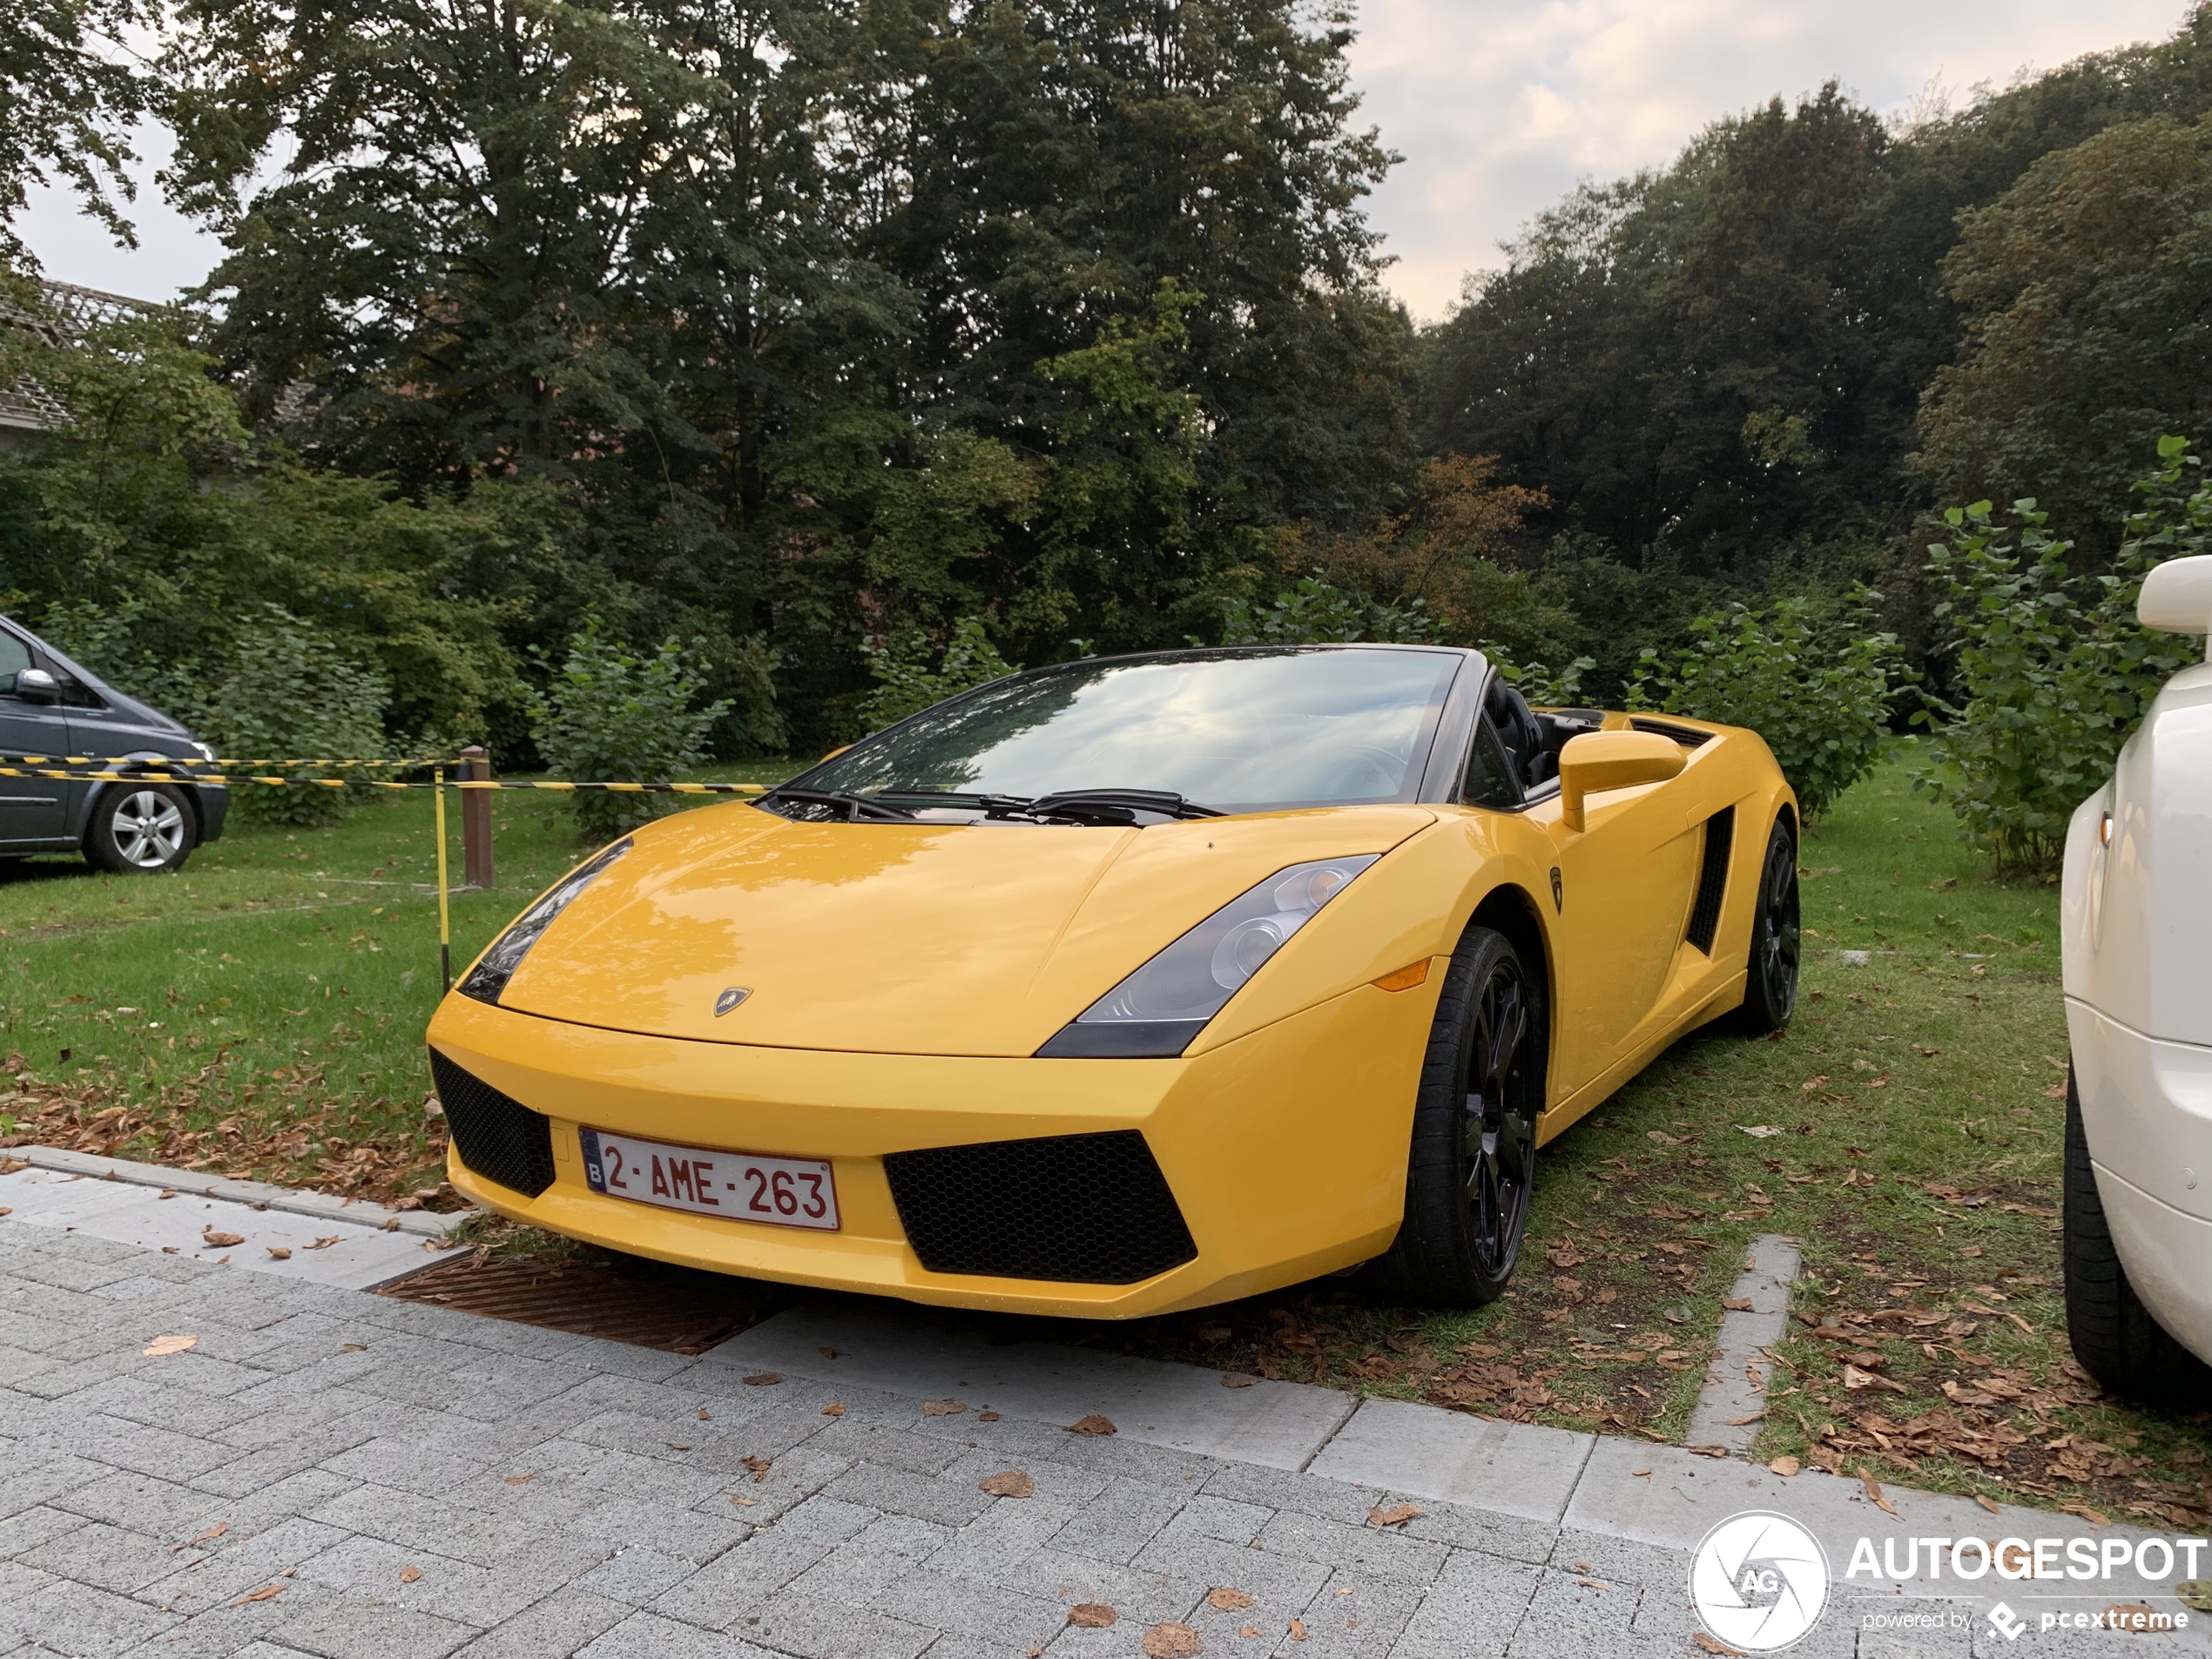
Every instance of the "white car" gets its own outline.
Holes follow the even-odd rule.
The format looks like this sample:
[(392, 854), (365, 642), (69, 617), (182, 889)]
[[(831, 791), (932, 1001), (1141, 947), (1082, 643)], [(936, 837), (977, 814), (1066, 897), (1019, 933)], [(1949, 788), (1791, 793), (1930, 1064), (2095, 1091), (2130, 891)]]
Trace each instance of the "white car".
[[(2063, 975), (2071, 1051), (2065, 1151), (2064, 1264), (2069, 1335), (2079, 1362), (2112, 1391), (2170, 1403), (2212, 1404), (2212, 663), (2175, 674), (2122, 751), (2113, 779), (2074, 813), (2065, 853), (2062, 906)], [(2176, 633), (2212, 633), (2212, 556), (2173, 560), (2154, 569), (2142, 587), (2137, 614), (2146, 628)]]

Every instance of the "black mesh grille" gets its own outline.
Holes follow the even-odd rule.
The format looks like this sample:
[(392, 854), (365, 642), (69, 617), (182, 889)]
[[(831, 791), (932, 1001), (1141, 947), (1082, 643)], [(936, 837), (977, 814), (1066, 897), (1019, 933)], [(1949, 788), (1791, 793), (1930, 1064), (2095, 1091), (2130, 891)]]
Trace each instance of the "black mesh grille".
[(466, 1071), (434, 1049), (430, 1050), (430, 1062), (439, 1101), (462, 1163), (474, 1173), (517, 1192), (535, 1197), (554, 1181), (550, 1120)]
[(931, 1271), (1101, 1284), (1132, 1284), (1194, 1258), (1197, 1249), (1170, 1190), (1140, 1132), (1126, 1130), (974, 1144), (890, 1154), (885, 1159), (889, 1182), (907, 1237), (924, 1266)]
[(1706, 823), (1701, 875), (1687, 934), (1688, 942), (1702, 953), (1710, 955), (1725, 891), (1727, 871), (1731, 847), (1735, 808), (1731, 806), (1714, 814)]

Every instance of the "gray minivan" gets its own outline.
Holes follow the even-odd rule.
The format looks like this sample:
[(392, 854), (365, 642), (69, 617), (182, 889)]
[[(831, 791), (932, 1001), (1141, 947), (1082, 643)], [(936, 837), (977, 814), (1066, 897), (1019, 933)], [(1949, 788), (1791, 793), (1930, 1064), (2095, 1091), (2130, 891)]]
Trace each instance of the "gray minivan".
[[(220, 784), (0, 775), (0, 860), (35, 853), (79, 850), (94, 866), (119, 873), (166, 873), (182, 867), (194, 846), (218, 839), (229, 806), (229, 791)], [(21, 756), (80, 756), (127, 763), (77, 771), (132, 771), (128, 761), (212, 762), (215, 753), (176, 720), (118, 691), (10, 619), (0, 616), (0, 768), (22, 769)]]

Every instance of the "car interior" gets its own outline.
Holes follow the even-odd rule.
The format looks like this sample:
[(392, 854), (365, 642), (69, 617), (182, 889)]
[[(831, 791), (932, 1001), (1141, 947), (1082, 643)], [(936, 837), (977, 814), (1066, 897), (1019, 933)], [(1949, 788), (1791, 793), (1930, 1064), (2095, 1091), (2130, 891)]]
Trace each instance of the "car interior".
[(1501, 675), (1494, 675), (1485, 702), (1487, 717), (1509, 758), (1524, 795), (1544, 793), (1557, 784), (1559, 753), (1573, 737), (1601, 729), (1602, 711), (1587, 709), (1533, 710), (1521, 692)]

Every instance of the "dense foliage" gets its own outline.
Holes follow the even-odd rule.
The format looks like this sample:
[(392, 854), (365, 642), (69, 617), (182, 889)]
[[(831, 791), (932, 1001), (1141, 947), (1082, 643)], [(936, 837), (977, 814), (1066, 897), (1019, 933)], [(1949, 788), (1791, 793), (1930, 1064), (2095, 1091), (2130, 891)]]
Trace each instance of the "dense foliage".
[(2015, 502), (2009, 529), (1985, 501), (1944, 515), (1953, 536), (1928, 548), (1930, 567), (1946, 597), (1937, 614), (1955, 631), (1963, 705), (1944, 708), (1931, 749), (1933, 764), (1914, 780), (1952, 806), (1967, 837), (1993, 851), (2001, 866), (2029, 871), (2055, 868), (2073, 810), (2109, 777), (2120, 748), (2168, 678), (2195, 655), (2179, 637), (2142, 630), (2134, 612), (2143, 576), (2162, 560), (2212, 550), (2212, 487), (2197, 481), (2198, 462), (2181, 438), (2161, 441), (2159, 469), (2135, 484), (2143, 505), (2127, 520), (2128, 535), (2110, 570), (2077, 576), (2068, 562), (2073, 545), (2054, 535), (2033, 499)]
[[(629, 650), (608, 636), (600, 617), (588, 617), (543, 692), (531, 695), (529, 717), (536, 746), (557, 778), (583, 781), (632, 783), (665, 782), (679, 778), (707, 758), (707, 734), (730, 707), (729, 701), (705, 701), (705, 678), (680, 640), (670, 637), (651, 652)], [(578, 829), (587, 840), (607, 840), (655, 817), (669, 798), (650, 793), (579, 791), (570, 797)]]
[(1870, 617), (1880, 595), (1861, 590), (1846, 612), (1819, 626), (1801, 600), (1781, 600), (1764, 613), (1737, 604), (1693, 620), (1689, 641), (1667, 661), (1650, 649), (1630, 697), (1630, 706), (1654, 708), (1756, 730), (1764, 736), (1808, 817), (1817, 817), (1875, 766), (1890, 721), (1899, 657), (1895, 635), (1873, 630)]

